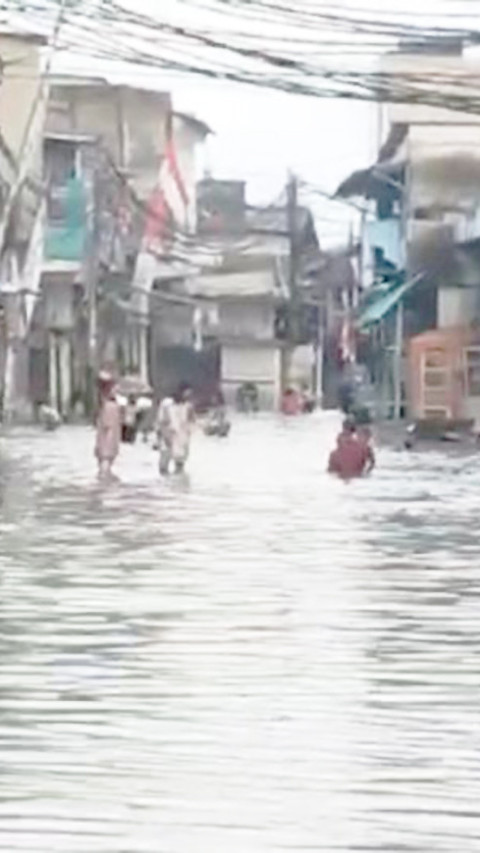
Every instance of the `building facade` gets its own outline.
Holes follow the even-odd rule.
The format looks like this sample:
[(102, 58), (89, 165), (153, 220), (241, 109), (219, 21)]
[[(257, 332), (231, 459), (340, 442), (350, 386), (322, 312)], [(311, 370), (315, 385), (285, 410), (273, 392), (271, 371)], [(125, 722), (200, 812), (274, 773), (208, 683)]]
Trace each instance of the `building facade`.
[(207, 398), (220, 387), (229, 404), (234, 404), (243, 385), (256, 386), (260, 407), (267, 409), (278, 409), (283, 391), (290, 384), (305, 385), (320, 397), (322, 356), (318, 346), (318, 278), (324, 259), (321, 254), (309, 211), (299, 207), (295, 215), (295, 229), (298, 241), (298, 298), (294, 313), (290, 287), (291, 234), (286, 206), (255, 208), (246, 204), (244, 183), (206, 178), (200, 184), (198, 190), (198, 251), (195, 258), (196, 268), (188, 275), (157, 282), (155, 293), (158, 314), (153, 341), (152, 362), (155, 366), (155, 386), (159, 394), (169, 390), (176, 381), (186, 379), (194, 386), (200, 399)]
[(44, 132), (44, 173), (48, 196), (47, 221), (41, 295), (36, 311), (34, 333), (31, 337), (31, 394), (35, 403), (47, 401), (68, 418), (75, 407), (91, 403), (94, 372), (104, 365), (120, 373), (139, 373), (146, 384), (150, 379), (151, 293), (155, 279), (165, 267), (170, 272), (172, 247), (185, 244), (196, 222), (195, 149), (209, 130), (200, 122), (186, 115), (174, 116), (169, 94), (125, 86), (112, 86), (105, 79), (60, 77), (51, 79), (50, 96)]
[[(412, 386), (408, 357), (410, 340), (431, 330), (468, 327), (480, 317), (479, 211), (480, 205), (480, 118), (474, 114), (421, 105), (402, 103), (384, 105), (382, 111), (386, 132), (386, 139), (374, 166), (351, 176), (339, 189), (340, 196), (361, 196), (369, 202), (371, 213), (366, 217), (363, 237), (365, 265), (363, 305), (359, 317), (360, 330), (370, 339), (369, 358), (378, 387), (384, 413), (398, 415), (406, 409), (417, 411), (409, 390)], [(475, 70), (463, 54), (461, 45), (440, 42), (434, 51), (410, 45), (382, 59), (382, 70), (390, 75), (401, 72), (447, 80), (442, 86), (447, 94), (460, 84), (468, 90)]]

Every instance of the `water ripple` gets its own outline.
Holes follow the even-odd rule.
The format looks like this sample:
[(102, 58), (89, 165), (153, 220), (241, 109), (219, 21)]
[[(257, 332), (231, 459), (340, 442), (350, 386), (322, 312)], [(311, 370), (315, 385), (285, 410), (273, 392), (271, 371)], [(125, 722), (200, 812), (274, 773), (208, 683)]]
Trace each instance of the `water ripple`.
[(375, 477), (346, 486), (325, 476), (325, 461), (336, 431), (336, 420), (326, 416), (285, 424), (262, 418), (237, 422), (230, 441), (218, 444), (198, 436), (188, 476), (163, 483), (157, 477), (154, 453), (143, 445), (123, 450), (117, 482), (106, 488), (97, 483), (91, 454), (92, 433), (79, 427), (48, 436), (24, 429), (5, 438), (1, 446), (0, 509), (0, 851), (20, 853), (261, 853), (287, 851), (443, 853), (477, 853), (480, 845), (478, 806), (480, 791), (478, 664), (480, 653), (480, 548), (477, 535), (479, 459), (441, 452), (411, 455), (383, 449)]

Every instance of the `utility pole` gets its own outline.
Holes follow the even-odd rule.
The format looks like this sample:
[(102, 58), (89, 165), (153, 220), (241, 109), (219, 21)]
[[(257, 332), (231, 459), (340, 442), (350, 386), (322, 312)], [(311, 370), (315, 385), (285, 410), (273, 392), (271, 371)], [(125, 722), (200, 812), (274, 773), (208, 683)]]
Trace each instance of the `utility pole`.
[(282, 393), (290, 383), (291, 357), (298, 338), (299, 315), (298, 306), (298, 198), (298, 182), (296, 176), (290, 173), (287, 184), (287, 205), (286, 209), (287, 219), (287, 229), (289, 245), (288, 298), (288, 324), (287, 349), (283, 355), (281, 380), (280, 385)]
[(88, 251), (86, 269), (86, 285), (88, 328), (88, 350), (86, 384), (86, 396), (87, 412), (90, 417), (94, 416), (96, 405), (96, 382), (98, 371), (98, 276), (99, 222), (98, 209), (100, 201), (98, 183), (98, 163), (96, 159), (92, 176), (92, 183), (89, 202), (90, 208), (86, 213), (87, 227), (87, 239)]
[[(396, 311), (394, 353), (393, 376), (394, 399), (393, 404), (393, 415), (396, 420), (400, 420), (402, 412), (403, 398), (404, 370), (403, 354), (404, 348), (405, 326), (404, 295), (399, 299)], [(408, 143), (407, 160), (405, 168), (405, 186), (401, 186), (403, 204), (402, 209), (402, 223), (404, 254), (405, 282), (408, 283), (412, 276), (408, 246), (408, 236), (411, 213), (411, 181), (412, 177), (411, 166), (411, 149)]]
[(289, 243), (289, 270), (288, 283), (290, 307), (289, 330), (289, 342), (293, 347), (298, 339), (299, 316), (298, 282), (299, 262), (298, 219), (298, 181), (296, 175), (290, 174), (287, 186), (287, 223)]
[(292, 306), (295, 309), (298, 299), (298, 237), (297, 233), (298, 223), (298, 182), (295, 175), (290, 174), (287, 186), (287, 222), (289, 241), (289, 293)]

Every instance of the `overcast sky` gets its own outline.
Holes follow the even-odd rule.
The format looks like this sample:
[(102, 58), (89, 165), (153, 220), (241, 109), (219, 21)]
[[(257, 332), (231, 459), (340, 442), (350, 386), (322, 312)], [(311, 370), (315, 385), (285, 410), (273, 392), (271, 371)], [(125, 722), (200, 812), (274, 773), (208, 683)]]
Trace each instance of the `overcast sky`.
[[(176, 84), (176, 104), (201, 116), (212, 126), (214, 133), (207, 146), (207, 165), (215, 176), (248, 180), (248, 197), (252, 202), (269, 203), (282, 191), (289, 170), (294, 171), (299, 177), (323, 190), (331, 193), (349, 172), (370, 162), (375, 153), (378, 134), (377, 110), (373, 105), (299, 97), (276, 92), (267, 93), (240, 87), (207, 85), (199, 83)], [(352, 208), (326, 203), (320, 196), (302, 191), (301, 198), (314, 205), (330, 240), (342, 239), (348, 231), (348, 223), (352, 217)], [(227, 106), (233, 100), (235, 105), (233, 109)]]

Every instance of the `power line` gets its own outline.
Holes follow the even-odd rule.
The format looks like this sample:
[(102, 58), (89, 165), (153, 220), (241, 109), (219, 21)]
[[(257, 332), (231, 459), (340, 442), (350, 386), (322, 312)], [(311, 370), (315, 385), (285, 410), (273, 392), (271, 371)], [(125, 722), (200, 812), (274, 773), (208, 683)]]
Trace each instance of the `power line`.
[[(100, 3), (85, 0), (79, 8), (70, 9), (61, 45), (105, 61), (119, 61), (138, 67), (202, 76), (212, 80), (222, 80), (316, 97), (416, 103), (474, 113), (480, 113), (480, 99), (472, 91), (472, 79), (445, 75), (434, 80), (431, 75), (409, 75), (396, 72), (352, 71), (330, 68), (302, 50), (306, 41), (311, 47), (314, 28), (326, 22), (338, 32), (349, 33), (359, 25), (361, 34), (368, 30), (369, 37), (421, 37), (430, 39), (439, 34), (478, 38), (480, 30), (400, 25), (360, 20), (356, 17), (326, 14), (318, 4), (315, 8), (297, 4), (294, 10), (276, 6), (266, 0), (245, 0), (235, 6), (229, 5), (230, 14), (239, 8), (242, 15), (272, 10), (290, 25), (304, 27), (305, 13), (309, 14), (308, 40), (295, 36), (287, 50), (280, 32), (266, 32), (264, 41), (258, 39), (258, 33), (250, 34), (243, 28), (239, 31), (235, 16), (228, 37), (213, 27), (211, 32), (169, 22), (130, 10), (114, 0), (104, 0)], [(12, 5), (32, 10), (48, 19), (57, 5), (54, 0), (32, 3), (12, 0)], [(332, 41), (329, 50), (359, 44), (358, 38), (348, 36), (347, 40)], [(211, 9), (227, 11), (225, 0), (210, 0)], [(195, 7), (200, 0), (181, 0), (186, 6)]]

